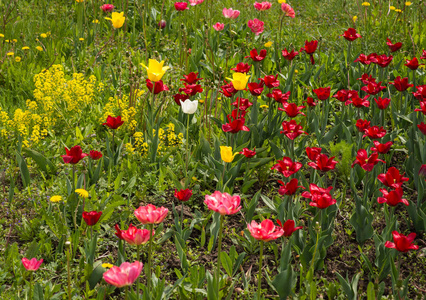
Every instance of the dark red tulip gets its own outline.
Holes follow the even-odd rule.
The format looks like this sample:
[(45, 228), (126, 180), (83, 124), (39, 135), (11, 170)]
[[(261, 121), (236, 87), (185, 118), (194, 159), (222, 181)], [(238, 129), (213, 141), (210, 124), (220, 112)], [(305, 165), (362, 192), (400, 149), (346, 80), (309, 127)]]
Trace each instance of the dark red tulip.
[(281, 185), (278, 192), (279, 192), (280, 195), (294, 195), (298, 189), (299, 188), (306, 189), (302, 186), (298, 186), (298, 179), (294, 178), (293, 177), (286, 185), (283, 181), (279, 180), (278, 181), (279, 185), (280, 183)]
[(308, 98), (304, 101), (302, 102), (306, 102), (308, 106), (313, 107), (317, 105), (317, 104), (312, 97), (306, 97)]
[(243, 117), (241, 117), (237, 119), (234, 117), (233, 119), (230, 115), (227, 116), (229, 123), (227, 123), (222, 125), (222, 130), (225, 132), (236, 133), (240, 131), (250, 131), (250, 130), (247, 126), (243, 125), (245, 124), (245, 118)]
[(82, 216), (85, 222), (88, 226), (94, 226), (99, 220), (102, 214), (102, 212), (93, 211), (89, 212), (84, 211), (82, 214)]
[(254, 150), (251, 150), (247, 148), (243, 148), (243, 151), (242, 151), (238, 153), (243, 155), (247, 158), (251, 158), (256, 155), (255, 147)]
[(356, 126), (359, 132), (365, 132), (365, 130), (367, 130), (370, 126), (370, 124), (371, 122), (367, 120), (358, 119), (355, 126)]
[(324, 209), (336, 203), (336, 199), (332, 199), (330, 192), (333, 188), (334, 187), (328, 187), (327, 189), (321, 188), (316, 185), (311, 183), (309, 187), (310, 188), (310, 192), (304, 192), (300, 195), (303, 197), (311, 199), (310, 206), (316, 207), (320, 209)]
[(312, 65), (316, 64), (315, 63), (313, 55), (316, 50), (318, 45), (318, 41), (315, 40), (308, 42), (306, 39), (304, 47), (303, 46), (300, 50), (300, 52), (305, 51), (309, 56), (310, 54), (310, 60)]
[(378, 139), (384, 137), (386, 134), (386, 130), (382, 127), (376, 126), (376, 125), (370, 127), (364, 131), (365, 135), (364, 133), (363, 138), (367, 136), (368, 137), (371, 139)]
[(102, 157), (102, 153), (98, 151), (92, 150), (90, 150), (89, 155), (90, 158), (94, 160), (98, 160)]
[(371, 58), (371, 62), (376, 64), (383, 68), (387, 67), (392, 61), (393, 60), (393, 56), (391, 54), (389, 57), (384, 54), (380, 55), (376, 55), (376, 56)]
[(224, 96), (229, 98), (234, 96), (238, 91), (234, 88), (232, 82), (228, 83), (224, 79), (225, 85), (221, 86), (222, 92), (221, 92)]
[(202, 93), (203, 91), (201, 85), (197, 84), (190, 84), (184, 83), (185, 88), (179, 88), (179, 91), (180, 93), (183, 92), (189, 96), (193, 96), (197, 94), (198, 93)]
[(289, 177), (293, 174), (299, 171), (302, 166), (302, 163), (298, 162), (294, 162), (288, 157), (283, 157), (283, 159), (281, 160), (277, 160), (277, 164), (276, 164), (270, 169), (272, 170), (276, 170), (281, 173), (284, 177)]
[(315, 161), (320, 154), (321, 154), (322, 148), (316, 147), (306, 147), (306, 151), (307, 155), (310, 160)]
[(176, 103), (180, 106), (181, 106), (181, 101), (183, 102), (188, 99), (189, 99), (189, 95), (185, 94), (177, 94), (173, 95), (173, 97)]
[(417, 125), (418, 129), (425, 135), (426, 135), (426, 124), (423, 122), (421, 122), (421, 123)]
[(400, 174), (399, 170), (394, 167), (390, 167), (386, 173), (382, 173), (378, 175), (377, 179), (381, 182), (386, 186), (392, 188), (401, 188), (404, 182), (408, 181), (410, 179), (406, 177), (403, 177), (404, 174)]
[(178, 191), (179, 190), (175, 189), (175, 193), (174, 194), (175, 198), (176, 198), (180, 201), (185, 202), (189, 200), (193, 193), (192, 194), (192, 190), (188, 189), (182, 189)]
[(82, 159), (87, 156), (89, 155), (87, 154), (82, 152), (81, 146), (77, 145), (69, 149), (66, 147), (65, 146), (66, 155), (61, 155), (61, 156), (63, 159), (64, 163), (76, 164)]
[(150, 92), (152, 93), (154, 88), (154, 93), (155, 95), (158, 94), (163, 91), (169, 91), (169, 88), (164, 84), (162, 80), (155, 82), (155, 88), (154, 85), (150, 79), (146, 79), (146, 85)]
[[(361, 80), (364, 84), (368, 85), (370, 83), (376, 83), (376, 79), (371, 76), (372, 75), (367, 74), (363, 74), (362, 77), (357, 79), (357, 80)], [(354, 92), (356, 92), (355, 90)]]
[(272, 92), (267, 94), (267, 97), (272, 98), (274, 98), (275, 101), (280, 103), (283, 104), (287, 102), (290, 96), (291, 92), (292, 91), (285, 92), (287, 93), (282, 93), (282, 91), (278, 89), (274, 89)]
[(278, 74), (275, 76), (271, 75), (267, 75), (263, 78), (259, 78), (260, 81), (264, 83), (264, 85), (268, 87), (269, 88), (274, 88), (279, 87), (280, 83), (278, 79), (277, 81)]
[(293, 50), (290, 52), (288, 52), (286, 48), (283, 50), (282, 51), (282, 56), (287, 60), (292, 61), (295, 57), (296, 56), (300, 53), (298, 52), (294, 50)]
[(357, 92), (352, 90), (347, 90), (344, 89), (340, 90), (334, 95), (332, 97), (337, 99), (337, 100), (341, 102), (345, 102), (349, 100), (354, 94), (354, 92), (358, 93)]
[(388, 153), (390, 149), (393, 144), (392, 140), (383, 144), (377, 141), (373, 141), (375, 147), (372, 147), (371, 150), (375, 152), (377, 152), (381, 154), (386, 154)]
[(261, 61), (266, 57), (267, 51), (264, 49), (261, 50), (259, 54), (258, 55), (257, 49), (252, 49), (250, 52), (250, 56), (246, 56), (245, 58), (249, 58), (249, 57), (254, 61), (256, 62)]
[(418, 175), (419, 174), (421, 176), (426, 177), (426, 164), (424, 164), (420, 167)]
[(230, 105), (236, 106), (234, 107), (239, 108), (239, 110), (245, 111), (246, 110), (251, 106), (254, 105), (248, 99), (244, 98), (237, 97), (235, 102), (234, 102)]
[(371, 64), (372, 61), (370, 60), (368, 56), (364, 54), (360, 54), (360, 56), (353, 62), (359, 62), (364, 65), (368, 65)]
[(402, 78), (402, 80), (400, 76), (399, 76), (394, 79), (394, 82), (389, 82), (389, 84), (394, 85), (394, 86), (397, 90), (401, 92), (406, 90), (410, 87), (413, 87), (414, 85), (408, 83), (408, 77)]
[(367, 95), (363, 98), (361, 98), (357, 95), (355, 95), (349, 100), (345, 102), (345, 105), (353, 104), (355, 107), (359, 108), (364, 107), (368, 107), (370, 106), (370, 102), (367, 100), (369, 97), (369, 95)]
[(423, 115), (426, 115), (426, 101), (422, 101), (419, 103), (421, 108), (420, 109), (416, 109), (413, 111), (417, 111), (422, 112)]
[(422, 101), (426, 101), (426, 85), (419, 85), (421, 86), (416, 86), (416, 92), (413, 92), (414, 97), (419, 100)]
[(386, 88), (385, 86), (381, 86), (381, 84), (382, 82), (377, 83), (369, 82), (367, 86), (362, 87), (361, 90), (362, 90), (371, 95), (375, 95), (382, 91), (382, 90)]
[(108, 116), (106, 122), (101, 125), (107, 125), (110, 129), (114, 129), (114, 130), (120, 127), (120, 126), (125, 122), (121, 120), (121, 116), (113, 117), (109, 115)]
[(158, 23), (158, 28), (163, 29), (166, 27), (166, 21), (164, 20), (160, 20)]
[(385, 189), (378, 189), (382, 192), (383, 196), (384, 197), (378, 197), (377, 201), (381, 204), (385, 203), (389, 205), (390, 206), (395, 206), (400, 203), (404, 203), (407, 207), (410, 203), (405, 199), (402, 198), (403, 194), (403, 192), (402, 188), (396, 188), (396, 189), (389, 192)]
[(180, 79), (180, 81), (183, 81), (187, 83), (188, 84), (196, 84), (198, 81), (204, 79), (202, 78), (198, 78), (199, 73), (190, 72), (188, 75), (183, 75), (184, 77), (184, 79)]
[(115, 224), (115, 228), (116, 230), (115, 234), (119, 239), (124, 240), (123, 236), (122, 235), (122, 231), (124, 231), (120, 229), (118, 224)]
[(315, 93), (319, 100), (327, 100), (330, 96), (330, 92), (331, 88), (329, 87), (321, 88), (323, 87), (316, 89), (313, 90), (314, 94)]
[(299, 123), (298, 125), (294, 119), (293, 121), (293, 119), (288, 122), (284, 121), (282, 122), (283, 130), (279, 132), (282, 134), (285, 134), (289, 139), (293, 140), (302, 134), (309, 134), (302, 130), (303, 128)]
[(264, 88), (263, 86), (263, 82), (258, 83), (254, 82), (252, 83), (248, 83), (247, 86), (250, 92), (253, 96), (258, 96), (262, 94)]
[(313, 168), (320, 171), (325, 172), (336, 169), (335, 168), (335, 166), (338, 162), (332, 159), (336, 158), (334, 156), (329, 158), (326, 154), (319, 154), (316, 158), (315, 162), (308, 162), (308, 165)]
[(380, 155), (376, 152), (373, 152), (369, 157), (365, 149), (361, 149), (359, 150), (358, 150), (356, 158), (352, 165), (352, 168), (357, 164), (361, 166), (364, 170), (368, 172), (372, 171), (375, 165), (379, 162), (386, 163), (382, 160), (378, 159), (378, 155)]
[(356, 29), (352, 28), (348, 28), (348, 30), (346, 30), (342, 36), (347, 40), (349, 41), (353, 41), (357, 39), (357, 38), (361, 38), (361, 35), (356, 32)]
[(387, 108), (390, 104), (391, 100), (390, 98), (384, 98), (378, 97), (378, 99), (374, 98), (375, 101), (378, 107), (378, 108), (382, 110)]
[(299, 111), (305, 108), (305, 106), (297, 106), (297, 104), (295, 103), (290, 103), (284, 102), (283, 105), (284, 108), (278, 108), (278, 110), (283, 111), (287, 114), (288, 117), (293, 118), (300, 114), (304, 116), (306, 116), (303, 112)]
[(412, 70), (417, 70), (420, 64), (419, 63), (417, 58), (415, 57), (411, 60), (406, 60), (406, 62), (407, 63), (403, 64)]
[(248, 73), (250, 71), (251, 67), (252, 66), (246, 63), (241, 62), (237, 64), (235, 68), (231, 68), (231, 70), (232, 70), (239, 73)]
[(393, 231), (392, 234), (394, 242), (394, 243), (387, 241), (386, 240), (385, 247), (390, 248), (392, 248), (405, 253), (409, 251), (410, 250), (418, 250), (418, 246), (413, 244), (413, 242), (416, 236), (416, 233), (411, 233), (407, 236), (397, 232), (398, 231)]
[(295, 222), (292, 220), (287, 220), (283, 225), (280, 220), (277, 220), (278, 225), (284, 230), (284, 235), (282, 236), (289, 237), (296, 231), (303, 228), (303, 226), (301, 226), (295, 227)]
[(388, 37), (387, 39), (387, 43), (385, 43), (389, 46), (390, 52), (394, 52), (398, 50), (402, 47), (402, 43), (400, 42), (398, 42), (394, 44), (393, 45), (391, 41)]

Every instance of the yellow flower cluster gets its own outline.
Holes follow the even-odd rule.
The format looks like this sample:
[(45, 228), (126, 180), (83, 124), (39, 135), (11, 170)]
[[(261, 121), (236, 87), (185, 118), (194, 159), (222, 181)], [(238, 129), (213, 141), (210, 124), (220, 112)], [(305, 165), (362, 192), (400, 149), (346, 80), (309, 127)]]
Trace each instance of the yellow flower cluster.
[(137, 107), (129, 107), (129, 97), (124, 94), (120, 100), (118, 96), (110, 97), (107, 102), (103, 109), (103, 114), (99, 121), (103, 123), (107, 119), (108, 115), (115, 116), (121, 116), (121, 118), (124, 123), (119, 129), (124, 129), (127, 131), (134, 131), (137, 125), (136, 116)]

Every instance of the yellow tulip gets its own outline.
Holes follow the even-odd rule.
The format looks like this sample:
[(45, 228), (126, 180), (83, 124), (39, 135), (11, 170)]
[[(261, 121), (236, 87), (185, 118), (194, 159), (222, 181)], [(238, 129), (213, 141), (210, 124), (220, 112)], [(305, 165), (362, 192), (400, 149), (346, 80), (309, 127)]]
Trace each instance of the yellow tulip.
[(237, 153), (237, 152), (233, 154), (232, 149), (232, 147), (226, 146), (220, 146), (220, 151), (221, 157), (223, 161), (228, 163), (232, 162), (234, 158)]
[(357, 16), (353, 16), (352, 20), (353, 18), (353, 22), (356, 22), (358, 18)]
[(239, 73), (237, 72), (233, 74), (233, 78), (226, 78), (232, 82), (233, 86), (236, 90), (243, 90), (245, 89), (248, 82), (248, 80), (250, 77), (250, 75), (246, 75), (246, 73)]
[(157, 82), (161, 80), (161, 79), (165, 73), (170, 67), (166, 66), (167, 67), (163, 67), (164, 63), (164, 61), (158, 62), (157, 60), (153, 59), (149, 59), (149, 63), (148, 68), (145, 64), (141, 64), (147, 71), (149, 80), (153, 82)]
[(117, 12), (113, 12), (111, 18), (106, 17), (105, 19), (111, 21), (114, 28), (118, 29), (122, 27), (124, 23), (125, 19), (124, 14), (124, 12), (119, 13)]

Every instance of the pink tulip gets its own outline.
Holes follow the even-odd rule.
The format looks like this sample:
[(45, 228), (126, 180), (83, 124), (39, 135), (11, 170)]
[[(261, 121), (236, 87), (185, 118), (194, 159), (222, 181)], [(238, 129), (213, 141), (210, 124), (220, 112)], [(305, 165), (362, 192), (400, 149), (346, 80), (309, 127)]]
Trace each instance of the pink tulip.
[(251, 234), (255, 239), (260, 240), (265, 242), (276, 239), (280, 237), (284, 234), (284, 232), (283, 228), (274, 225), (274, 224), (271, 220), (267, 219), (265, 219), (259, 224), (254, 221), (251, 222), (251, 224), (247, 224), (247, 227)]
[(217, 22), (217, 23), (212, 26), (216, 31), (222, 31), (224, 28), (224, 24), (222, 23)]
[(251, 30), (256, 36), (260, 34), (264, 31), (264, 22), (261, 21), (257, 19), (253, 19), (255, 20), (249, 20), (248, 22), (248, 26)]
[(162, 222), (166, 216), (168, 212), (168, 208), (162, 207), (156, 208), (154, 205), (150, 204), (146, 205), (148, 206), (142, 206), (135, 210), (134, 213), (137, 219), (143, 224), (158, 224)]
[(103, 11), (104, 12), (109, 12), (113, 11), (115, 7), (113, 6), (115, 5), (109, 4), (105, 4), (100, 7)]
[(293, 9), (290, 5), (286, 3), (282, 3), (281, 6), (282, 11), (286, 14), (286, 16), (290, 17), (291, 18), (295, 18), (295, 13)]
[(216, 191), (211, 195), (206, 195), (204, 203), (208, 206), (209, 209), (219, 213), (222, 215), (228, 215), (237, 213), (241, 209), (240, 202), (241, 201), (240, 196), (236, 195), (232, 196), (227, 193), (221, 193), (220, 191)]
[(255, 2), (254, 5), (255, 9), (257, 9), (259, 11), (264, 11), (270, 9), (272, 4), (269, 2)]
[(175, 8), (177, 11), (181, 11), (189, 9), (187, 6), (189, 4), (185, 2), (175, 2)]
[[(121, 230), (121, 234), (123, 239), (128, 243), (131, 245), (139, 245), (144, 244), (148, 242), (150, 238), (150, 231), (147, 229), (138, 229), (131, 224), (130, 223), (128, 230)], [(153, 234), (154, 236), (154, 231)]]
[(136, 261), (133, 263), (123, 262), (120, 267), (114, 266), (103, 274), (103, 277), (106, 282), (119, 288), (132, 285), (136, 279), (137, 279), (141, 272), (143, 267), (143, 263)]
[(238, 10), (233, 10), (232, 8), (226, 9), (228, 8), (224, 8), (223, 11), (222, 11), (225, 18), (235, 19), (240, 15), (240, 11)]
[(204, 0), (189, 0), (189, 4), (192, 6), (194, 6), (200, 4), (204, 2)]
[(30, 260), (24, 257), (22, 260), (21, 260), (26, 270), (30, 271), (34, 271), (38, 270), (40, 266), (43, 262), (43, 259), (40, 259), (38, 262), (36, 258), (33, 258)]

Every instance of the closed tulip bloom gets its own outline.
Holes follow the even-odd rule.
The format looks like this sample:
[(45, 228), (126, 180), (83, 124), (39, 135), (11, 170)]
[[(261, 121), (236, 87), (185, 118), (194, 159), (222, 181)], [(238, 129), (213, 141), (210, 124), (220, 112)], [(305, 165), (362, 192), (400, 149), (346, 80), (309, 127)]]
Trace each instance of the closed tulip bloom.
[(148, 206), (141, 206), (137, 209), (134, 212), (134, 214), (139, 221), (143, 224), (158, 224), (162, 222), (164, 220), (168, 213), (168, 209), (164, 207), (160, 207), (158, 208), (151, 204), (146, 205)]
[(284, 230), (281, 227), (274, 225), (273, 221), (272, 221), (268, 219), (264, 219), (259, 225), (257, 222), (253, 221), (249, 224), (247, 224), (247, 227), (250, 233), (255, 239), (260, 240), (265, 242), (269, 241), (274, 240), (280, 237), (284, 234)]
[(378, 97), (378, 99), (374, 99), (378, 107), (378, 108), (382, 110), (387, 108), (390, 104), (391, 100), (390, 98), (384, 98)]
[(342, 36), (347, 40), (351, 42), (359, 38), (361, 38), (361, 35), (356, 32), (356, 29), (352, 28), (348, 28), (348, 30), (346, 30)]
[(39, 261), (35, 258), (33, 258), (30, 260), (24, 257), (21, 261), (26, 270), (30, 271), (34, 271), (38, 270), (42, 263), (43, 263), (43, 259), (40, 259)]
[(406, 62), (407, 63), (403, 64), (412, 70), (417, 70), (420, 64), (419, 63), (417, 58), (415, 57), (411, 60), (406, 60)]
[(308, 98), (304, 101), (302, 102), (306, 102), (306, 104), (310, 107), (315, 107), (317, 104), (312, 97), (306, 97)]
[(278, 193), (281, 195), (290, 195), (288, 196), (294, 195), (299, 188), (306, 189), (302, 186), (298, 186), (298, 179), (294, 178), (287, 183), (282, 182), (284, 181), (278, 180), (278, 182), (280, 185)]
[(264, 22), (259, 20), (255, 18), (256, 19), (250, 20), (247, 22), (248, 26), (251, 30), (256, 36), (260, 34), (264, 31)]
[(402, 80), (400, 76), (399, 76), (395, 78), (394, 82), (389, 82), (389, 84), (394, 85), (394, 86), (397, 90), (401, 92), (406, 90), (409, 88), (414, 86), (413, 84), (409, 84), (408, 81), (408, 77), (402, 78)]
[(175, 193), (174, 194), (175, 198), (176, 198), (180, 201), (185, 202), (189, 200), (193, 193), (192, 194), (192, 190), (188, 189), (182, 189), (178, 191), (179, 190), (175, 189)]
[(294, 50), (294, 49), (290, 52), (288, 52), (286, 48), (283, 50), (282, 51), (282, 56), (287, 60), (291, 61), (300, 53)]
[(212, 26), (216, 31), (221, 31), (223, 30), (225, 25), (223, 24), (225, 23), (220, 23), (218, 22)]
[(296, 123), (297, 122), (293, 119), (288, 122), (284, 121), (282, 123), (283, 130), (279, 132), (282, 134), (284, 134), (291, 140), (293, 140), (302, 134), (307, 134), (308, 136), (308, 133), (302, 130), (303, 128), (300, 124)]
[(323, 101), (328, 99), (330, 96), (330, 92), (331, 88), (329, 87), (324, 87), (326, 88), (322, 88), (314, 89), (313, 92), (317, 95), (318, 99)]
[(387, 38), (387, 43), (386, 43), (388, 46), (390, 50), (390, 52), (394, 52), (398, 50), (402, 47), (402, 43), (400, 42), (396, 42), (398, 43), (393, 44), (389, 38)]
[(372, 147), (371, 150), (377, 152), (381, 154), (386, 154), (388, 153), (390, 149), (393, 144), (392, 140), (383, 144), (377, 141), (373, 141), (375, 147)]
[(248, 81), (248, 80), (250, 77), (250, 75), (248, 75), (245, 73), (239, 73), (235, 72), (237, 73), (233, 73), (233, 77), (232, 79), (228, 78), (226, 79), (231, 80), (233, 86), (237, 91), (239, 90), (243, 90), (246, 88)]
[(222, 11), (224, 17), (226, 18), (235, 19), (240, 15), (240, 11), (236, 10), (231, 9), (233, 8), (226, 9), (228, 8), (224, 8)]
[(336, 169), (335, 168), (335, 166), (338, 162), (332, 159), (336, 158), (334, 156), (329, 158), (326, 154), (319, 154), (317, 157), (315, 162), (308, 162), (308, 165), (317, 170), (325, 172)]
[(232, 196), (227, 193), (221, 193), (220, 191), (216, 191), (210, 195), (205, 195), (205, 199), (204, 202), (210, 210), (217, 212), (222, 215), (229, 215), (234, 214), (241, 210), (240, 202), (241, 202), (240, 196), (236, 195)]
[(238, 152), (234, 153), (233, 154), (232, 147), (226, 146), (220, 146), (220, 150), (221, 158), (223, 161), (228, 163), (232, 162), (234, 158), (237, 153)]
[(242, 149), (244, 150), (239, 153), (243, 155), (247, 158), (251, 158), (256, 155), (256, 153), (255, 149), (253, 150), (247, 149), (249, 148), (244, 148)]
[(309, 55), (310, 55), (311, 64), (314, 65), (315, 63), (313, 55), (316, 50), (318, 45), (318, 41), (315, 40), (308, 42), (306, 39), (304, 47), (303, 46), (300, 50), (300, 52), (304, 51)]
[(295, 221), (293, 220), (287, 220), (283, 225), (280, 220), (277, 220), (278, 225), (284, 230), (284, 235), (285, 237), (289, 237), (296, 231), (303, 228), (303, 226), (301, 226), (295, 227)]
[(295, 13), (293, 9), (290, 5), (286, 3), (282, 3), (281, 6), (282, 11), (284, 12), (286, 16), (291, 18), (295, 18)]
[(400, 252), (407, 252), (410, 250), (418, 250), (419, 248), (418, 246), (413, 244), (413, 242), (416, 236), (416, 233), (411, 233), (407, 236), (397, 232), (398, 231), (393, 231), (392, 234), (394, 242), (394, 243), (387, 241), (386, 240), (385, 247), (390, 248), (396, 249)]
[(297, 106), (297, 104), (295, 103), (290, 103), (284, 102), (283, 105), (284, 108), (278, 108), (278, 110), (283, 111), (285, 112), (288, 117), (293, 118), (294, 118), (300, 114), (304, 116), (306, 116), (301, 110), (305, 108), (305, 106)]
[[(164, 84), (162, 80), (160, 80), (156, 82), (152, 83), (150, 79), (146, 79), (146, 85), (148, 89), (152, 94), (152, 92), (156, 95), (164, 91), (169, 91), (169, 88)], [(155, 87), (154, 85), (155, 83)]]
[(281, 160), (277, 160), (277, 164), (275, 164), (272, 168), (271, 166), (271, 170), (276, 170), (281, 173), (284, 177), (289, 177), (300, 170), (300, 169), (303, 165), (299, 162), (293, 162), (291, 158), (289, 157), (283, 157), (283, 159)]
[(124, 240), (131, 245), (139, 245), (144, 244), (148, 242), (150, 238), (150, 230), (146, 229), (138, 229), (131, 224), (130, 224), (128, 229), (126, 230), (121, 230), (121, 235)]
[(113, 117), (109, 115), (108, 116), (106, 122), (101, 125), (107, 125), (110, 129), (114, 129), (114, 130), (120, 127), (120, 126), (125, 122), (121, 120), (121, 116)]
[(110, 4), (105, 4), (100, 7), (101, 8), (103, 12), (110, 12), (114, 10), (114, 5)]
[(188, 99), (184, 101), (185, 102), (180, 101), (183, 113), (188, 114), (193, 114), (196, 112), (198, 105), (198, 100), (196, 100), (192, 101)]
[(63, 159), (64, 163), (76, 164), (82, 159), (87, 156), (89, 155), (87, 154), (82, 152), (81, 146), (77, 145), (69, 149), (65, 147), (66, 155), (61, 155), (61, 156)]
[(357, 151), (357, 155), (355, 160), (351, 166), (352, 168), (357, 164), (362, 167), (365, 171), (369, 172), (372, 171), (375, 165), (380, 162), (385, 163), (383, 160), (378, 159), (378, 155), (380, 155), (376, 152), (373, 152), (369, 157), (365, 149), (361, 149)]
[(189, 0), (190, 5), (193, 6), (200, 4), (204, 2), (204, 0)]
[(98, 151), (93, 150), (92, 149), (89, 153), (90, 158), (94, 160), (100, 160), (98, 159), (102, 158), (102, 153)]
[(189, 9), (187, 6), (188, 6), (188, 3), (186, 2), (175, 2), (174, 7), (175, 5), (175, 9), (178, 11), (181, 11)]
[(148, 68), (145, 64), (141, 64), (147, 71), (149, 80), (153, 81), (151, 82), (156, 82), (160, 81), (165, 73), (170, 67), (166, 66), (167, 67), (163, 67), (164, 63), (164, 61), (158, 62), (157, 60), (153, 59), (149, 59), (149, 60)]
[(157, 26), (159, 27), (157, 28), (163, 29), (165, 28), (167, 24), (165, 20), (161, 20), (159, 21)]
[(133, 263), (123, 262), (120, 267), (114, 266), (107, 271), (103, 273), (103, 277), (106, 282), (114, 286), (119, 288), (127, 286), (131, 286), (136, 280), (139, 276), (142, 270), (143, 266), (141, 262), (136, 261)]
[(88, 226), (92, 226), (96, 225), (100, 218), (102, 214), (102, 212), (93, 211), (89, 212), (84, 211), (82, 214), (82, 216), (85, 222)]
[(386, 186), (392, 188), (400, 188), (403, 184), (403, 183), (408, 181), (410, 179), (406, 177), (403, 177), (404, 174), (400, 174), (399, 170), (394, 167), (390, 167), (386, 173), (379, 174), (377, 178), (381, 182)]
[(307, 155), (310, 160), (315, 161), (320, 154), (321, 154), (322, 148), (318, 147), (306, 147), (306, 151)]
[(395, 206), (400, 203), (404, 203), (407, 207), (410, 203), (405, 199), (402, 198), (403, 194), (403, 192), (402, 188), (396, 188), (396, 189), (389, 192), (385, 189), (378, 189), (382, 192), (383, 196), (384, 197), (378, 197), (377, 201), (381, 204), (385, 203), (389, 205), (390, 206)]
[(111, 18), (106, 17), (105, 19), (111, 21), (114, 28), (118, 29), (122, 27), (123, 26), (125, 21), (124, 12), (119, 13), (117, 12), (112, 12)]
[(259, 11), (264, 11), (270, 9), (272, 5), (270, 2), (255, 2), (254, 4), (254, 8)]

